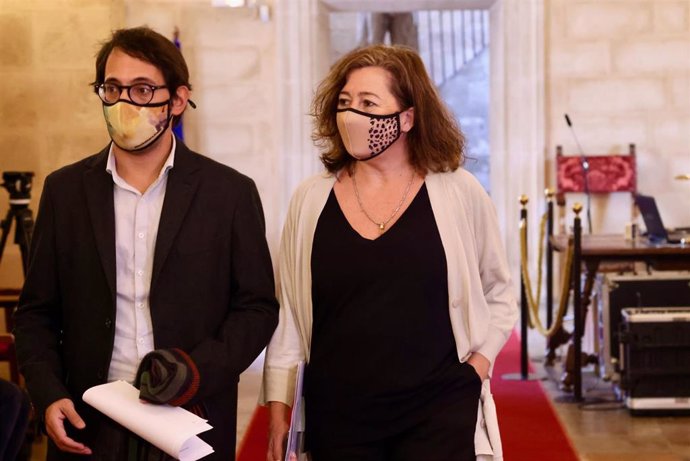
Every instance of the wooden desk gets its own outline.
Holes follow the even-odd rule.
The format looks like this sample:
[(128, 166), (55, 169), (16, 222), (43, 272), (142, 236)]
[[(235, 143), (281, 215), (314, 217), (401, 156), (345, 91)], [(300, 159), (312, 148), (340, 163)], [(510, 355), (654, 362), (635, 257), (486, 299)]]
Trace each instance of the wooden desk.
[[(644, 238), (634, 241), (626, 240), (622, 234), (593, 234), (582, 236), (581, 247), (581, 259), (586, 269), (586, 279), (585, 286), (582, 291), (583, 297), (583, 307), (588, 306), (595, 276), (602, 262), (619, 261), (642, 261), (657, 269), (664, 270), (677, 270), (690, 269), (690, 244), (666, 244), (652, 243)], [(568, 235), (551, 235), (550, 240), (554, 251), (561, 252), (567, 250)]]
[[(626, 240), (622, 234), (594, 234), (590, 235), (583, 235), (581, 245), (583, 261), (600, 262), (604, 260), (660, 261), (683, 261), (690, 266), (690, 244), (666, 244), (650, 243), (644, 237), (634, 241)], [(564, 251), (567, 247), (568, 235), (551, 235), (550, 240), (555, 251)]]
[[(574, 286), (578, 288), (581, 295), (574, 299), (580, 298), (580, 309), (576, 309), (575, 321), (579, 323), (574, 330), (581, 332), (590, 302), (595, 278), (602, 262), (619, 261), (642, 261), (657, 269), (664, 270), (690, 270), (690, 244), (666, 244), (652, 243), (643, 238), (634, 241), (626, 240), (623, 235), (615, 234), (582, 235), (579, 255), (575, 255), (573, 259), (573, 265), (584, 265), (586, 274), (584, 286), (580, 286), (580, 280), (573, 280)], [(576, 401), (581, 399), (581, 376), (580, 357), (571, 367), (566, 363), (566, 372), (562, 380), (563, 387), (568, 388), (573, 382)], [(568, 235), (553, 235), (548, 239), (554, 251), (563, 252), (567, 249), (568, 241)], [(581, 355), (580, 339), (575, 335), (571, 336), (563, 331), (561, 326), (561, 331), (555, 333), (552, 338), (570, 338), (575, 344), (573, 355)], [(554, 349), (563, 343), (558, 344), (549, 341), (549, 349)], [(547, 265), (547, 273), (551, 271), (552, 265), (549, 261)], [(573, 380), (572, 373), (576, 374)], [(551, 277), (552, 273), (546, 276)]]

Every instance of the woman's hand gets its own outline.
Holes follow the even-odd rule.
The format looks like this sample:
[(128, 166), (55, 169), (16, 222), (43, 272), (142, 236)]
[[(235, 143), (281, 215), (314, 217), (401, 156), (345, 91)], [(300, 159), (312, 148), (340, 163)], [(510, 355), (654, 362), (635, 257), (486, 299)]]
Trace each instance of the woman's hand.
[(289, 429), (288, 417), (290, 410), (289, 406), (281, 402), (272, 401), (268, 403), (270, 417), (269, 428), (268, 453), (267, 451), (266, 461), (282, 461), (284, 458), (285, 443)]
[(479, 376), (482, 381), (488, 378), (490, 366), (490, 361), (480, 353), (474, 351), (468, 359), (467, 362), (469, 364), (473, 367)]

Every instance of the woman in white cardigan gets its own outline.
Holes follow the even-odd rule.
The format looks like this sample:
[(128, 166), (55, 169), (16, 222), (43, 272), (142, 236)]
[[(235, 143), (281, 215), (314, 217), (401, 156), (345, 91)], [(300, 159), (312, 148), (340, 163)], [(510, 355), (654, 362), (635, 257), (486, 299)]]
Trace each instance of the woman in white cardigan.
[(501, 459), (500, 438), (488, 386), (493, 362), (514, 327), (518, 313), (493, 206), (486, 193), (472, 175), (462, 169), (464, 138), (449, 112), (440, 99), (417, 53), (406, 47), (376, 45), (352, 51), (337, 62), (319, 87), (313, 103), (314, 138), (323, 151), (321, 158), (328, 172), (305, 181), (293, 195), (283, 231), (279, 260), (281, 312), (279, 324), (266, 353), (262, 401), (269, 403), (270, 417), (268, 461), (282, 460), (297, 365), (303, 359), (307, 364), (304, 380), (307, 447), (314, 461), (363, 460), (400, 461), (460, 461), (486, 455)]

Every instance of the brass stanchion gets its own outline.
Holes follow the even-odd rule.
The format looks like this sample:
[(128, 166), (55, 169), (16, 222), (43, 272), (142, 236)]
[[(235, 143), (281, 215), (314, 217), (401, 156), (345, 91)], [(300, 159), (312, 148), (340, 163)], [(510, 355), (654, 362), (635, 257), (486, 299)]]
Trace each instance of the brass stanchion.
[(575, 203), (572, 209), (575, 214), (573, 226), (573, 233), (574, 247), (571, 274), (572, 272), (573, 303), (574, 325), (572, 343), (572, 361), (573, 365), (572, 374), (573, 394), (559, 397), (555, 401), (566, 403), (579, 403), (583, 401), (582, 386), (582, 336), (583, 328), (582, 309), (582, 290), (581, 281), (582, 253), (581, 248), (582, 230), (580, 214), (583, 208), (580, 203)]
[[(521, 343), (520, 364), (520, 373), (510, 373), (502, 375), (502, 379), (509, 380), (544, 380), (545, 376), (533, 373), (529, 373), (528, 348), (528, 326), (530, 311), (529, 313), (528, 301), (525, 282), (524, 271), (521, 270), (520, 284), (521, 294), (520, 307), (521, 311), (520, 324)], [(521, 205), (520, 216), (520, 232), (522, 252), (521, 253), (521, 259), (526, 258), (527, 251), (526, 246), (526, 241), (523, 237), (526, 235), (527, 227), (527, 204), (529, 200), (526, 195), (521, 195), (519, 199)], [(524, 263), (520, 265), (524, 268)]]
[(547, 241), (546, 245), (547, 249), (546, 266), (546, 325), (548, 329), (553, 325), (553, 248), (551, 241), (551, 237), (553, 236), (553, 205), (554, 191), (550, 188), (545, 189), (545, 193), (547, 204)]
[(561, 330), (562, 322), (566, 310), (569, 297), (569, 292), (571, 284), (570, 271), (572, 266), (573, 246), (573, 239), (569, 237), (567, 248), (565, 252), (565, 269), (563, 272), (563, 281), (561, 289), (561, 298), (559, 302), (559, 308), (551, 326), (547, 328), (541, 321), (539, 313), (539, 299), (541, 291), (542, 279), (542, 266), (544, 250), (544, 245), (542, 244), (545, 240), (547, 214), (545, 213), (541, 220), (539, 238), (540, 246), (537, 261), (537, 288), (535, 293), (532, 289), (532, 283), (529, 273), (527, 261), (528, 257), (527, 252), (527, 234), (526, 221), (522, 220), (520, 224), (521, 278), (524, 288), (529, 314), (529, 327), (535, 329), (544, 336), (551, 338)]
[(582, 234), (581, 219), (579, 215), (582, 210), (582, 205), (576, 202), (573, 207), (573, 212), (575, 213), (574, 226), (574, 235), (573, 280), (574, 342), (574, 397), (575, 401), (582, 401), (582, 366), (581, 345), (583, 329), (581, 297), (581, 267), (582, 259), (581, 244)]

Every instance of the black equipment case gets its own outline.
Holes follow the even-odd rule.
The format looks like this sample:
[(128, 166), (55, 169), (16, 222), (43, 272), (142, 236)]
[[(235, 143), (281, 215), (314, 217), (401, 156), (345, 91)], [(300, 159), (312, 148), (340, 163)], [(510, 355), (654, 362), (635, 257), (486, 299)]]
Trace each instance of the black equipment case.
[(631, 308), (623, 309), (620, 330), (620, 363), (621, 375), (620, 388), (624, 394), (626, 407), (634, 414), (659, 413), (690, 413), (690, 307), (683, 308)]
[(599, 288), (599, 328), (601, 367), (604, 378), (614, 382), (618, 381), (619, 340), (618, 336), (621, 320), (622, 310), (626, 308), (657, 307), (679, 307), (690, 306), (690, 272), (684, 271), (657, 271), (659, 272), (635, 274), (631, 273), (617, 274), (609, 273), (605, 274)]

